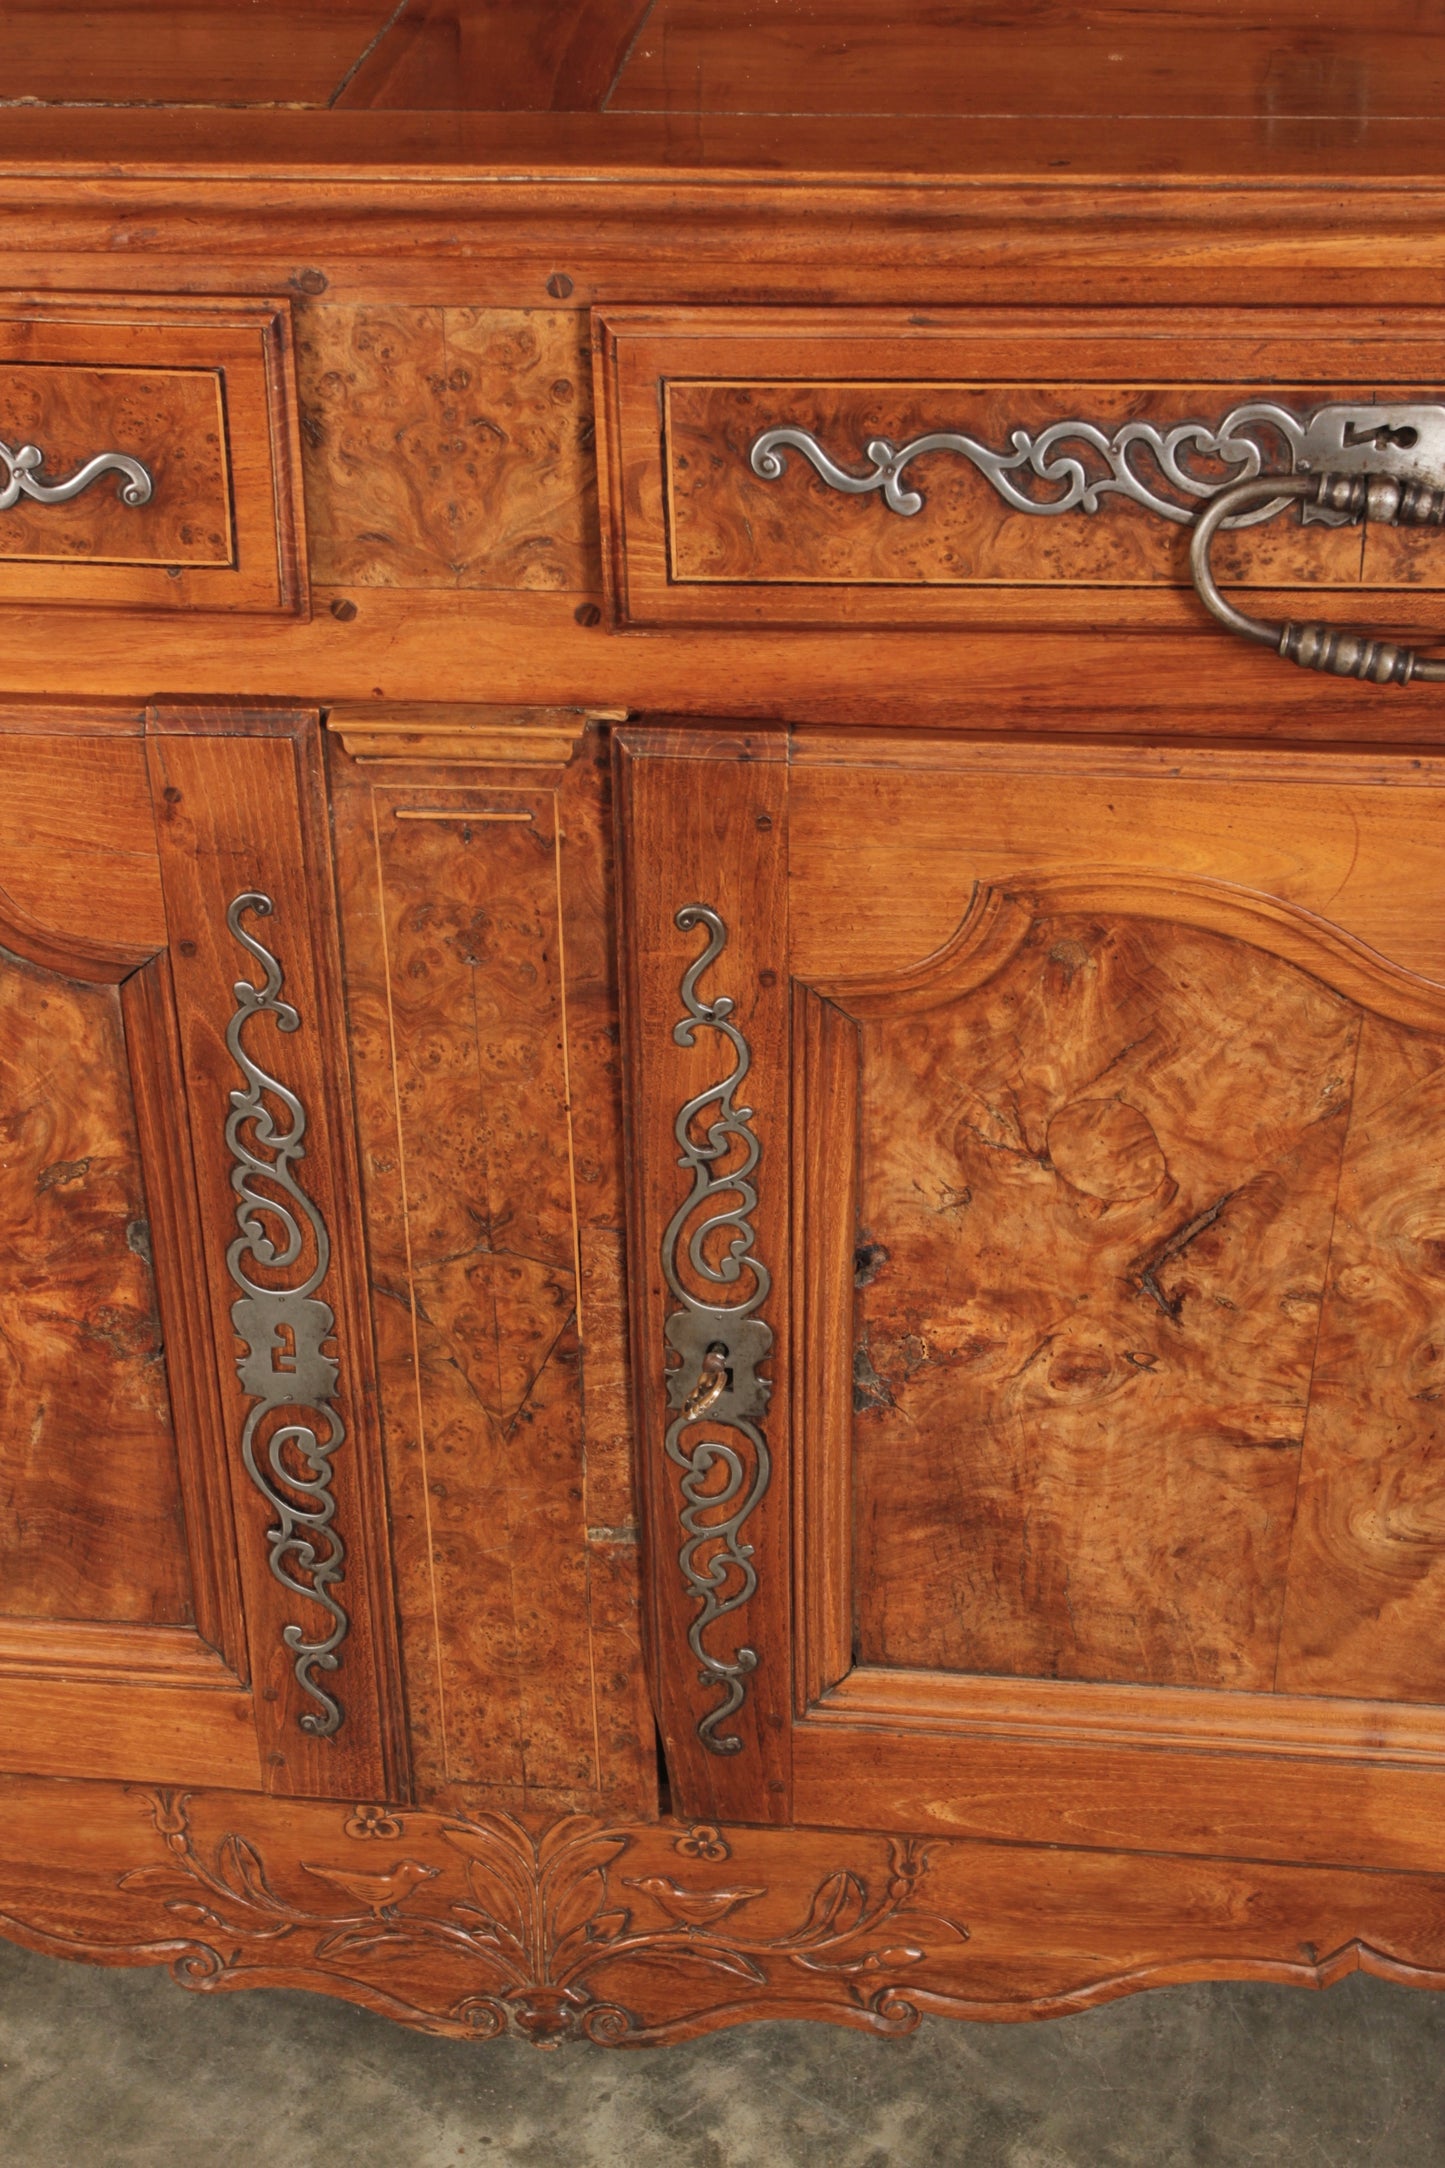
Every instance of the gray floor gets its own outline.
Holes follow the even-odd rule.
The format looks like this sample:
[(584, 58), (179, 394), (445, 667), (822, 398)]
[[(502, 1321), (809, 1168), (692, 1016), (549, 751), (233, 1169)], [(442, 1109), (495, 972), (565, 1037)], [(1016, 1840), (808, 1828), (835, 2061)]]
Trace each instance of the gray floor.
[(879, 2042), (819, 2026), (759, 2025), (664, 2051), (618, 2054), (579, 2046), (545, 2054), (510, 2040), (477, 2047), (415, 2036), (339, 2003), (289, 1992), (204, 1997), (177, 1989), (162, 1972), (102, 1972), (0, 1947), (0, 2161), (4, 2168), (165, 2168), (182, 2161), (228, 2168), (796, 2168), (1113, 2168), (1361, 2162), (1384, 2168), (1445, 2164), (1445, 1999), (1356, 1977), (1323, 1995), (1260, 1986), (1171, 1988), (1051, 2025), (967, 2027), (932, 2021), (903, 2042)]

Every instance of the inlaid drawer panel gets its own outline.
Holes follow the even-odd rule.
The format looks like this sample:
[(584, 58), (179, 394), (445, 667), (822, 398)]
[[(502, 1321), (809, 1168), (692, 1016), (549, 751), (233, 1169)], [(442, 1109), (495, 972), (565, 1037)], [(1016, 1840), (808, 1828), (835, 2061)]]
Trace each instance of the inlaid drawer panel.
[(304, 606), (305, 566), (301, 537), (288, 305), (283, 302), (222, 299), (11, 299), (0, 302), (0, 599), (293, 613)]
[[(1306, 470), (1330, 427), (1325, 410), (1439, 401), (1445, 381), (1445, 312), (1417, 311), (1403, 324), (1375, 313), (1224, 311), (948, 313), (694, 310), (606, 312), (596, 326), (611, 590), (616, 623), (1015, 623), (1170, 626), (1198, 619), (1188, 573), (1189, 516), (1219, 487), (1258, 472)], [(1220, 537), (1215, 570), (1230, 583), (1281, 597), (1332, 590), (1331, 614), (1350, 616), (1349, 590), (1361, 591), (1360, 614), (1379, 619), (1386, 589), (1392, 622), (1433, 624), (1437, 612), (1411, 595), (1445, 587), (1445, 548), (1418, 530), (1304, 524), (1293, 510)], [(1334, 427), (1353, 443), (1370, 424), (1358, 416)]]

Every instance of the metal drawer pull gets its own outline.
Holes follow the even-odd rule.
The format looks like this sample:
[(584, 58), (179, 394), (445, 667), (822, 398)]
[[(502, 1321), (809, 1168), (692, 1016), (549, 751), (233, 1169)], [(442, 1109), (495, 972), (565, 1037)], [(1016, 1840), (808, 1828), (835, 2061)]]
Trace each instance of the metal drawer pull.
[(113, 472), (122, 478), (117, 494), (126, 506), (141, 507), (152, 498), (154, 487), (152, 474), (141, 462), (128, 455), (110, 451), (95, 455), (66, 480), (54, 483), (40, 479), (45, 455), (35, 444), (24, 444), (14, 451), (0, 441), (0, 460), (8, 470), (8, 478), (0, 492), (0, 511), (14, 507), (23, 495), (40, 504), (55, 504), (75, 499), (105, 474)]
[(1269, 502), (1293, 501), (1336, 524), (1372, 519), (1388, 525), (1445, 525), (1445, 488), (1380, 472), (1258, 477), (1226, 487), (1199, 516), (1191, 537), (1190, 562), (1194, 585), (1206, 608), (1227, 628), (1242, 637), (1273, 647), (1281, 656), (1303, 667), (1382, 684), (1445, 682), (1445, 660), (1424, 659), (1412, 649), (1362, 633), (1315, 622), (1299, 624), (1253, 618), (1233, 605), (1219, 590), (1208, 557), (1220, 526)]

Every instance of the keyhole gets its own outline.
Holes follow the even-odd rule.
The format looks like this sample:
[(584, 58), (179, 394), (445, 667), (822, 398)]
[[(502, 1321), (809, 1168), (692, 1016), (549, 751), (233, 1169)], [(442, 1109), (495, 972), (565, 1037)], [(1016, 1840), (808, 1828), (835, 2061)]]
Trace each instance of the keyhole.
[(1411, 425), (1392, 426), (1383, 424), (1373, 427), (1352, 423), (1346, 425), (1343, 441), (1345, 447), (1368, 446), (1378, 449), (1409, 450), (1418, 443), (1419, 431)]
[(272, 1350), (272, 1372), (283, 1373), (293, 1373), (296, 1368), (296, 1347), (294, 1329), (288, 1324), (279, 1321), (274, 1327), (275, 1341)]

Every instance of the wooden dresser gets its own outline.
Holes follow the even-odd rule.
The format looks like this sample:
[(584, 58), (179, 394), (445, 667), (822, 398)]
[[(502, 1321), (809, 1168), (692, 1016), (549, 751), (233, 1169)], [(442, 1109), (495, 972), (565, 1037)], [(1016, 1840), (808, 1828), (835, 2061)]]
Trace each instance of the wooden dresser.
[(1187, 1978), (1445, 1983), (1445, 678), (1445, 36), (1421, 8), (1074, 6), (885, 10), (873, 0), (420, 0), (115, 4), (0, 20), (0, 1669), (0, 1933), (61, 1957), (167, 1966), (190, 1987), (307, 1986), (441, 2034), (652, 2044), (753, 2017), (817, 2016), (888, 2035), (931, 2015), (1032, 2018)]

